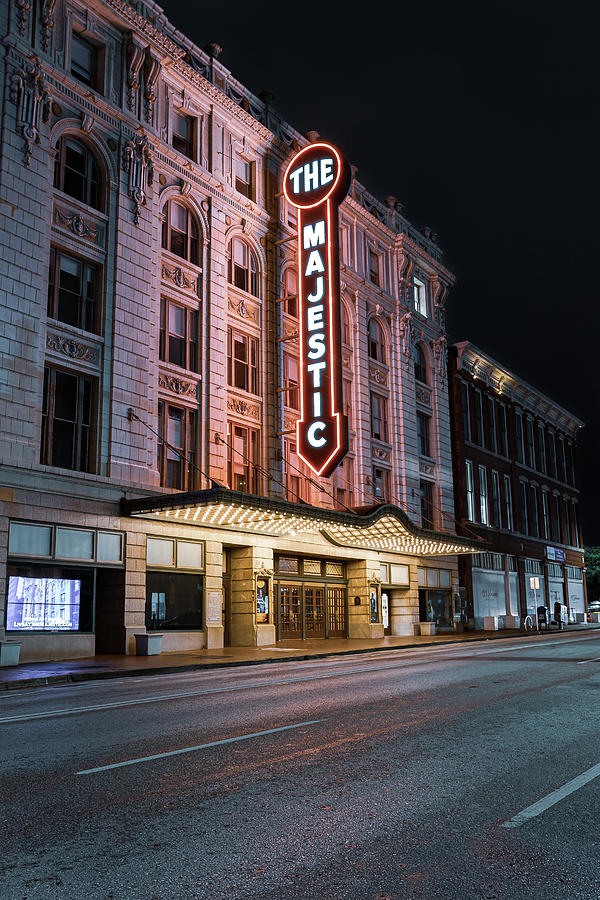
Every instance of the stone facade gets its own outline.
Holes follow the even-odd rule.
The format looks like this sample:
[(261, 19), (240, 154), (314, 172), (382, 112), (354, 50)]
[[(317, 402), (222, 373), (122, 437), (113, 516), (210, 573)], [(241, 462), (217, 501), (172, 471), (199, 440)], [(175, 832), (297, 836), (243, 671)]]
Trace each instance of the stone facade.
[[(453, 495), (444, 309), (453, 276), (444, 266), (436, 235), (410, 225), (394, 197), (380, 203), (354, 179), (340, 211), (345, 400), (352, 446), (343, 466), (329, 479), (312, 478), (295, 455), (297, 315), (293, 291), (295, 217), (281, 196), (281, 176), (292, 153), (309, 140), (280, 118), (266, 97), (255, 97), (220, 64), (214, 47), (207, 52), (176, 31), (153, 2), (36, 2), (2, 7), (4, 102), (0, 177), (0, 233), (3, 286), (0, 328), (0, 630), (6, 622), (7, 566), (27, 563), (46, 578), (73, 565), (73, 557), (60, 557), (53, 543), (47, 554), (27, 554), (17, 539), (9, 555), (9, 523), (52, 524), (52, 541), (67, 540), (57, 529), (93, 529), (94, 555), (78, 561), (102, 573), (96, 580), (93, 616), (88, 634), (22, 634), (24, 660), (134, 650), (134, 634), (146, 629), (148, 535), (204, 541), (203, 628), (168, 632), (164, 649), (222, 646), (225, 629), (214, 613), (223, 591), (222, 548), (232, 548), (230, 641), (267, 644), (276, 638), (274, 622), (257, 624), (252, 599), (256, 570), (274, 570), (273, 551), (339, 558), (341, 553), (322, 537), (303, 544), (188, 524), (169, 525), (121, 516), (120, 499), (209, 488), (213, 482), (241, 491), (339, 509), (390, 502), (405, 510), (415, 525), (453, 534)], [(367, 558), (360, 548), (346, 551), (348, 595), (367, 595), (372, 568), (398, 558), (381, 552)], [(409, 634), (418, 620), (418, 591), (412, 587), (392, 600), (392, 631)], [(348, 634), (376, 637), (383, 627), (368, 620), (366, 601), (348, 609)], [(100, 532), (124, 535), (120, 560), (102, 560)], [(442, 560), (456, 585), (456, 558)], [(416, 584), (416, 560), (411, 558), (411, 584)]]

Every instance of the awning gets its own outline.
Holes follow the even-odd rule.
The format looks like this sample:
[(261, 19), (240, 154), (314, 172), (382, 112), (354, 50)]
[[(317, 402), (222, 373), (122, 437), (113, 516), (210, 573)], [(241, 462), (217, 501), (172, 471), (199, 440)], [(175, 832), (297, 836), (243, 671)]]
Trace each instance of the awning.
[(320, 534), (332, 544), (355, 549), (369, 549), (421, 556), (449, 555), (479, 552), (486, 549), (487, 543), (441, 532), (430, 531), (416, 527), (398, 506), (387, 504), (351, 512), (324, 509), (306, 504), (232, 491), (220, 486), (209, 490), (156, 495), (137, 499), (121, 501), (122, 513), (127, 516), (149, 518), (166, 522), (217, 528), (225, 531), (287, 536), (302, 534)]

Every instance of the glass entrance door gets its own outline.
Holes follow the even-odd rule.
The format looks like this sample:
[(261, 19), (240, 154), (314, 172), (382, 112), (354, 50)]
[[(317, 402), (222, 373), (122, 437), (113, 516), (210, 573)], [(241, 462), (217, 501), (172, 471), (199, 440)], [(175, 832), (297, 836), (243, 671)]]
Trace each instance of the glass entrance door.
[(327, 591), (328, 615), (328, 637), (346, 637), (346, 587), (341, 588), (328, 586)]
[(325, 608), (325, 587), (322, 585), (309, 585), (305, 584), (304, 589), (305, 625), (306, 638), (324, 638), (325, 618), (324, 614)]
[(280, 635), (281, 639), (296, 638), (302, 638), (302, 584), (279, 583), (279, 615)]

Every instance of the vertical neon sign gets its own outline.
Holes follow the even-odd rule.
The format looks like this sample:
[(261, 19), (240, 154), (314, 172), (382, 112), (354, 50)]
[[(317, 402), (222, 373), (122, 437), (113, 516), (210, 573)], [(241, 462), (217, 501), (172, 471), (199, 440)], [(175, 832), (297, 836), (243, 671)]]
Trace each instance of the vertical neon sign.
[(300, 305), (300, 378), (301, 412), (296, 425), (298, 454), (316, 475), (324, 477), (331, 475), (348, 451), (348, 422), (343, 410), (341, 340), (341, 301), (340, 296), (338, 207), (346, 195), (350, 184), (350, 168), (334, 147), (325, 142), (311, 144), (299, 151), (288, 165), (284, 177), (284, 194), (289, 203), (298, 210), (298, 286)]

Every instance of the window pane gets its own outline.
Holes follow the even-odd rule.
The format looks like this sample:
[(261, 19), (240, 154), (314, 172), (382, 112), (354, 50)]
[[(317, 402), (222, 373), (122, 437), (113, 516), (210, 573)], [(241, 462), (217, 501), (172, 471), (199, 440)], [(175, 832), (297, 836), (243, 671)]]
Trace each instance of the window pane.
[(390, 567), (390, 583), (395, 584), (400, 584), (405, 585), (409, 584), (409, 567), (405, 565), (400, 565), (392, 564)]
[(174, 566), (174, 541), (149, 537), (147, 539), (147, 565)]
[(58, 527), (56, 530), (56, 557), (75, 559), (94, 559), (94, 535), (93, 531), (85, 531), (73, 529), (67, 529)]
[(177, 566), (185, 568), (196, 568), (201, 569), (203, 566), (203, 543), (191, 542), (179, 540), (177, 543)]
[(49, 556), (51, 553), (51, 542), (52, 528), (48, 526), (31, 525), (12, 522), (10, 525), (9, 554), (22, 554), (40, 556)]
[(203, 577), (193, 573), (161, 572), (148, 572), (146, 579), (146, 630), (179, 630), (190, 629), (197, 630), (202, 628), (203, 588)]
[(122, 545), (122, 534), (116, 533), (98, 532), (97, 539), (97, 560), (101, 562), (121, 562), (123, 558)]

